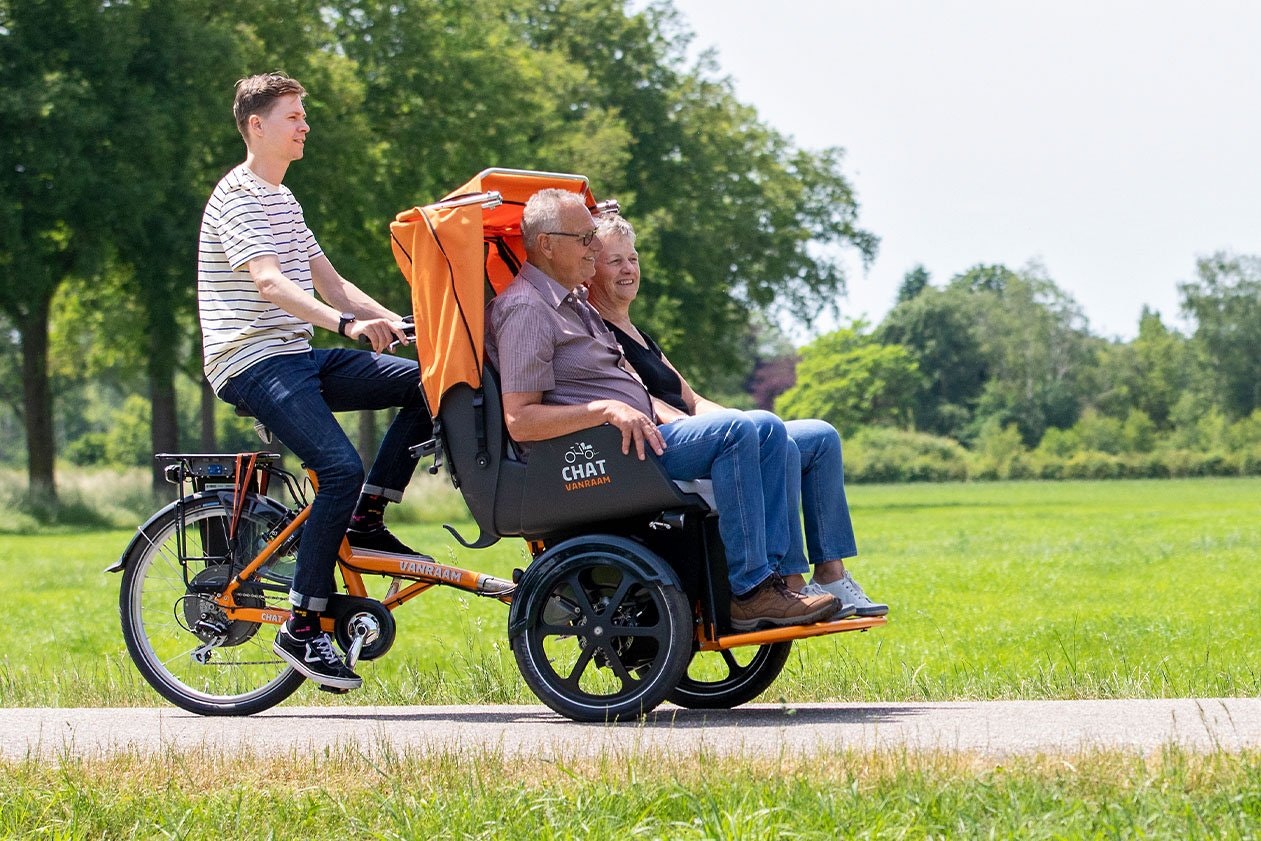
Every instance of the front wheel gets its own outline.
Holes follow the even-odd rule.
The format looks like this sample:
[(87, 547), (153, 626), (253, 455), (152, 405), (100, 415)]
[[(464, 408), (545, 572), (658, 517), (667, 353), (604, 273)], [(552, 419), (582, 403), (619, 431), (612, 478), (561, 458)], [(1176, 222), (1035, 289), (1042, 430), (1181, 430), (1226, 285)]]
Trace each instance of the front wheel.
[(569, 545), (551, 557), (540, 558), (538, 571), (518, 589), (517, 599), (536, 605), (520, 633), (511, 642), (521, 674), (533, 692), (553, 710), (576, 721), (603, 721), (645, 715), (664, 699), (683, 674), (691, 653), (692, 615), (672, 568), (648, 550), (612, 539)]
[[(205, 715), (249, 715), (279, 704), (298, 688), (305, 679), (272, 652), (273, 634), (256, 622), (229, 619), (208, 593), (219, 589), (263, 547), (287, 517), (286, 509), (266, 498), (251, 494), (243, 508), (234, 538), (228, 538), (232, 512), (217, 494), (207, 494), (174, 504), (145, 525), (126, 556), (119, 605), (124, 641), (140, 673), (163, 697), (187, 711)], [(283, 556), (273, 557), (257, 576), (237, 590), (237, 604), (252, 607), (274, 606), (279, 615), (288, 615), (287, 591), (292, 574), (296, 540)], [(184, 545), (181, 553), (178, 505), (183, 505)]]
[(764, 692), (776, 679), (786, 664), (792, 645), (792, 640), (758, 646), (707, 652), (698, 652), (694, 655), (686, 673), (667, 698), (673, 703), (690, 709), (729, 709), (749, 702)]

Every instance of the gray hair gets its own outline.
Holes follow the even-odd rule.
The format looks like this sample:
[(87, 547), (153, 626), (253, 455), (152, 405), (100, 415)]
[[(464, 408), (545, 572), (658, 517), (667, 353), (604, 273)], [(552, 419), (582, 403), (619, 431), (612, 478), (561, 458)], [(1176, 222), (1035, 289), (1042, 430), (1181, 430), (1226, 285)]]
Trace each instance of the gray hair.
[(561, 218), (564, 208), (574, 204), (585, 207), (580, 195), (571, 191), (555, 188), (546, 188), (535, 193), (526, 201), (521, 220), (521, 231), (524, 247), (528, 255), (537, 249), (537, 239), (540, 234), (558, 229), (561, 224)]
[(609, 237), (624, 237), (634, 246), (636, 235), (634, 228), (625, 218), (615, 213), (599, 218), (598, 225), (598, 236), (602, 238)]

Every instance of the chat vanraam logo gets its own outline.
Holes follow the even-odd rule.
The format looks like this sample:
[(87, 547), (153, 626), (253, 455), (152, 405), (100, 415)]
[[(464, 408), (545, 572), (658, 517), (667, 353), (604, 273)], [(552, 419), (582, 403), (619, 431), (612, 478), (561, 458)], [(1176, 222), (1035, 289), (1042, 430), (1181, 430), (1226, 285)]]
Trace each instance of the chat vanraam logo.
[(612, 483), (612, 479), (607, 472), (605, 459), (599, 457), (599, 452), (586, 442), (577, 442), (566, 451), (564, 458), (566, 464), (561, 471), (564, 487), (567, 492), (587, 489)]

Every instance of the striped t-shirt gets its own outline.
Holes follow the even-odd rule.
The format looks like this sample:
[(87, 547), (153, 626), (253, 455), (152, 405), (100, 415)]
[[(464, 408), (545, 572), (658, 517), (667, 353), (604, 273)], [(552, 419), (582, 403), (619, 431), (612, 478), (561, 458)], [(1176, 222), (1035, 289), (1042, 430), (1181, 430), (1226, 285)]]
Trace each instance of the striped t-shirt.
[(248, 271), (248, 261), (261, 256), (275, 255), (285, 276), (310, 294), (314, 294), (310, 261), (323, 253), (305, 222), (301, 207), (287, 187), (267, 184), (242, 163), (224, 176), (212, 191), (201, 221), (198, 264), (198, 302), (203, 341), (204, 372), (216, 393), (233, 377), (266, 357), (309, 351), (313, 325), (282, 310), (262, 297)]

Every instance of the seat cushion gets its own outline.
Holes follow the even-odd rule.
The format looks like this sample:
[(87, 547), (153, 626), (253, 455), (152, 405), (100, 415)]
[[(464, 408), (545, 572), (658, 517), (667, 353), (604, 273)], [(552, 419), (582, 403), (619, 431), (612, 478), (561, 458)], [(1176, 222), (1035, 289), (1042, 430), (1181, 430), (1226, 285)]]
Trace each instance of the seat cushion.
[(713, 490), (712, 479), (696, 479), (694, 480), (674, 480), (674, 484), (683, 492), (698, 495), (703, 499), (711, 511), (716, 511), (716, 505)]

